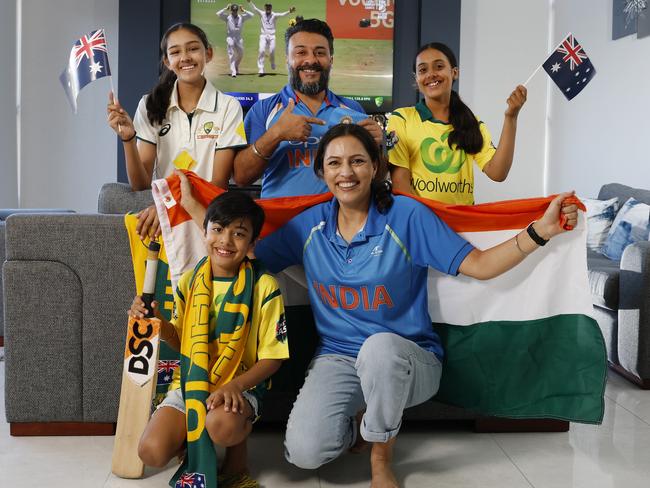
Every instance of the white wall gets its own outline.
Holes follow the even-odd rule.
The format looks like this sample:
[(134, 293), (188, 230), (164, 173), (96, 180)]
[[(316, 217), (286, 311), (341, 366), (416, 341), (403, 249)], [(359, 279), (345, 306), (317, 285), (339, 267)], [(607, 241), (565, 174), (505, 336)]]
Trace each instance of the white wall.
[(16, 0), (3, 0), (0, 4), (0, 64), (2, 68), (0, 72), (0, 208), (14, 208), (18, 206), (17, 188), (16, 143), (16, 55)]
[[(496, 146), (500, 136), (507, 97), (517, 85), (524, 82), (533, 71), (546, 57), (548, 50), (549, 0), (461, 0), (461, 23), (459, 92), (464, 101), (489, 127)], [(515, 153), (512, 169), (506, 181), (502, 183), (493, 182), (475, 168), (475, 196), (477, 203), (543, 195), (546, 103), (548, 89), (545, 73), (538, 73), (528, 85), (528, 99), (519, 116)]]
[(21, 131), (21, 208), (69, 208), (77, 211), (96, 212), (98, 191), (103, 183), (117, 180), (115, 136), (106, 123), (106, 102), (110, 84), (107, 77), (85, 86), (78, 98), (78, 113), (74, 116), (58, 79), (67, 61), (73, 42), (82, 35), (101, 27), (106, 29), (112, 73), (117, 87), (118, 18), (119, 0), (22, 0), (22, 8)]
[(570, 30), (585, 49), (596, 69), (596, 75), (585, 89), (569, 103), (555, 86), (552, 90), (550, 112), (549, 191), (556, 192), (565, 189), (576, 189), (579, 195), (596, 196), (601, 185), (610, 182), (617, 182), (636, 187), (650, 188), (650, 73), (650, 37), (638, 40), (635, 35), (614, 41), (611, 39), (612, 1), (574, 0), (553, 3), (555, 20), (554, 37), (558, 43)]

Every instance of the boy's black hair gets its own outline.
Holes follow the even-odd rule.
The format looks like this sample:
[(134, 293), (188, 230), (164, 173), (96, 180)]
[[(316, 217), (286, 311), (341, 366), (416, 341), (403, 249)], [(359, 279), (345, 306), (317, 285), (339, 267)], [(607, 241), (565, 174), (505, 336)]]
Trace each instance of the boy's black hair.
[(260, 234), (265, 218), (264, 210), (248, 195), (242, 192), (236, 191), (228, 191), (214, 198), (207, 208), (203, 224), (204, 231), (210, 222), (214, 222), (226, 227), (236, 219), (249, 218), (252, 225), (253, 231), (250, 242), (254, 242)]
[(334, 38), (331, 30), (327, 23), (319, 19), (311, 18), (313, 19), (305, 19), (298, 22), (294, 25), (288, 28), (285, 34), (285, 50), (288, 50), (289, 42), (290, 38), (295, 34), (299, 32), (307, 32), (321, 35), (327, 39), (331, 56), (334, 54), (334, 45), (333, 47)]

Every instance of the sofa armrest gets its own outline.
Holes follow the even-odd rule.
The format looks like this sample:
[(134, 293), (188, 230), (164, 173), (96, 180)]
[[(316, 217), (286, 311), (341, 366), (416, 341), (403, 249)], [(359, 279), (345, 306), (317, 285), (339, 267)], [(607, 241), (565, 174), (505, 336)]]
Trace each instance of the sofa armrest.
[(632, 244), (626, 247), (621, 258), (620, 269), (618, 325), (618, 351), (620, 364), (627, 370), (644, 379), (650, 378), (650, 242), (644, 241)]
[(153, 198), (151, 190), (133, 191), (129, 184), (113, 182), (104, 184), (100, 190), (98, 200), (98, 212), (101, 214), (125, 214), (131, 212), (137, 212), (154, 204)]
[[(127, 310), (135, 293), (135, 288), (128, 239), (122, 217), (114, 215), (53, 214), (47, 215), (11, 215), (6, 223), (6, 301), (5, 305), (7, 418), (12, 421), (61, 421), (61, 410), (70, 409), (65, 420), (92, 422), (115, 422), (119, 399)], [(61, 407), (48, 401), (38, 402), (27, 411), (23, 409), (30, 388), (46, 388), (43, 379), (45, 364), (49, 369), (47, 377), (65, 379), (58, 386), (78, 401), (80, 405)]]

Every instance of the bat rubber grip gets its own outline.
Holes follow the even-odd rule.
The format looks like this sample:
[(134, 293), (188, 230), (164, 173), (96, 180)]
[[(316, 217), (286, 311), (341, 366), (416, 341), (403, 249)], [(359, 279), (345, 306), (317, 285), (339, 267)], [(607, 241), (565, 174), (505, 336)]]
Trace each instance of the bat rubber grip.
[(155, 297), (153, 293), (143, 293), (142, 295), (142, 299), (147, 310), (147, 312), (145, 316), (147, 318), (153, 318), (154, 316), (152, 303), (155, 299)]

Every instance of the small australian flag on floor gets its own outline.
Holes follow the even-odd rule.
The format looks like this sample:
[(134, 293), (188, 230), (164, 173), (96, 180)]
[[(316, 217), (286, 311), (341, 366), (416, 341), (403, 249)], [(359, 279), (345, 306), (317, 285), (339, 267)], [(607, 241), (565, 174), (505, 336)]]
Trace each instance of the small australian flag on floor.
[(595, 69), (583, 48), (571, 33), (566, 36), (566, 37), (542, 65), (544, 69), (559, 88), (567, 99), (570, 100), (580, 93), (593, 77), (596, 73)]
[(204, 474), (200, 473), (183, 473), (175, 483), (175, 488), (205, 488), (206, 484)]

